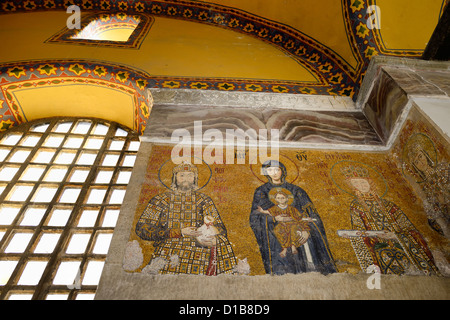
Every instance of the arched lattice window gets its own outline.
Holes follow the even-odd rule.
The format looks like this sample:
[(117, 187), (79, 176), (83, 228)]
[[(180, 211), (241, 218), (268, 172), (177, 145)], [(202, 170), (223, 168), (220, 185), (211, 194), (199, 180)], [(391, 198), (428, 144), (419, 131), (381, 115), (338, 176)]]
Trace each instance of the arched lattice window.
[(53, 119), (23, 124), (0, 135), (0, 299), (92, 299), (95, 293), (125, 192), (132, 170), (139, 145), (138, 135), (115, 123), (91, 119)]

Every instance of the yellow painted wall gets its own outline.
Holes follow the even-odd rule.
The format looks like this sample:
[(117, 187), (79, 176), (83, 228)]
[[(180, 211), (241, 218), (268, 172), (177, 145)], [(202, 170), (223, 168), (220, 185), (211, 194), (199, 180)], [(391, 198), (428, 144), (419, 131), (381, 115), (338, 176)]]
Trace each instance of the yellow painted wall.
[(66, 116), (71, 117), (90, 117), (103, 118), (120, 123), (134, 130), (134, 103), (133, 96), (122, 91), (115, 89), (84, 84), (72, 84), (38, 88), (16, 89), (13, 94), (28, 121), (48, 117)]
[(348, 40), (342, 12), (341, 1), (331, 0), (275, 0), (271, 1), (253, 0), (214, 0), (212, 1), (203, 1), (241, 9), (271, 20), (283, 23), (313, 38), (332, 49), (344, 59), (355, 69), (357, 61), (354, 57)]
[(377, 0), (376, 3), (379, 6), (381, 15), (380, 21), (381, 25), (380, 31), (384, 44), (387, 49), (413, 49), (424, 50), (439, 20), (439, 15), (443, 0), (410, 0), (406, 1), (392, 0)]
[(0, 62), (36, 59), (64, 59), (69, 58), (110, 61), (130, 66), (147, 71), (150, 75), (200, 77), (214, 77), (256, 79), (268, 79), (302, 81), (316, 81), (315, 77), (303, 67), (284, 53), (273, 46), (248, 36), (221, 28), (180, 20), (157, 17), (147, 36), (139, 49), (125, 49), (46, 43), (43, 42), (65, 27), (69, 15), (64, 12), (34, 12), (32, 13), (3, 15), (0, 19), (0, 41), (9, 48), (0, 55)]

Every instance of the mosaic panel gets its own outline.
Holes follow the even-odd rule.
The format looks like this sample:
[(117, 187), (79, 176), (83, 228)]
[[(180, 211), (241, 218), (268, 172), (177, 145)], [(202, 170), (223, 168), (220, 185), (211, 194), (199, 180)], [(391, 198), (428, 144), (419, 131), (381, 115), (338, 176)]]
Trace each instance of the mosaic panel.
[[(209, 164), (199, 161), (200, 151), (190, 164), (174, 164), (171, 160), (172, 146), (154, 145), (149, 159), (145, 181), (142, 187), (123, 263), (125, 271), (152, 274), (194, 274), (209, 275), (232, 274), (256, 275), (319, 272), (323, 274), (347, 272), (352, 273), (367, 272), (375, 267), (383, 274), (441, 275), (442, 260), (439, 253), (448, 252), (447, 238), (430, 227), (421, 197), (408, 182), (392, 157), (385, 152), (361, 152), (282, 149), (278, 161), (269, 157), (260, 157), (256, 162), (251, 150), (236, 152), (233, 164)], [(215, 152), (216, 160), (223, 156), (218, 148)], [(204, 148), (203, 155), (208, 154), (212, 149)]]
[(392, 156), (398, 160), (398, 166), (406, 180), (410, 182), (415, 191), (420, 195), (427, 217), (429, 226), (433, 229), (433, 231), (448, 238), (450, 237), (450, 217), (449, 213), (450, 199), (450, 152), (448, 140), (441, 138), (445, 137), (423, 114), (423, 112), (416, 106), (414, 105), (404, 125), (404, 127), (398, 139), (398, 143), (392, 148)]

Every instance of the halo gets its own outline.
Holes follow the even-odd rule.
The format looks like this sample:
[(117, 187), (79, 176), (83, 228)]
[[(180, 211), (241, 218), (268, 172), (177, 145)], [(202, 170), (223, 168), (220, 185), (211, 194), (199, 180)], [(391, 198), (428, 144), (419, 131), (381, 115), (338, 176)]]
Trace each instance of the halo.
[(274, 198), (277, 193), (282, 192), (287, 195), (288, 199), (288, 205), (290, 205), (293, 203), (294, 199), (294, 198), (291, 192), (285, 188), (279, 187), (273, 187), (269, 192), (269, 198), (271, 202), (275, 203)]
[(256, 164), (250, 164), (250, 168), (253, 175), (260, 181), (264, 183), (268, 182), (267, 177), (261, 173), (261, 168), (262, 164), (268, 160), (276, 160), (282, 163), (286, 168), (287, 174), (286, 178), (286, 182), (293, 183), (298, 179), (299, 175), (299, 169), (295, 163), (291, 159), (284, 155), (280, 154), (278, 158), (273, 157), (269, 157), (259, 158), (259, 162)]
[[(160, 168), (158, 172), (158, 178), (162, 185), (171, 191), (173, 189), (171, 187), (173, 170), (179, 163), (174, 163), (172, 157), (163, 163)], [(203, 189), (209, 182), (212, 176), (212, 171), (209, 165), (202, 159), (202, 164), (194, 164), (198, 170), (198, 187), (195, 191)], [(199, 160), (199, 158), (195, 158)], [(183, 157), (178, 157), (181, 158)]]
[(330, 176), (334, 184), (340, 189), (346, 193), (356, 197), (353, 191), (346, 181), (347, 180), (341, 170), (345, 166), (352, 165), (356, 165), (364, 168), (368, 170), (369, 174), (369, 178), (372, 180), (377, 193), (382, 198), (387, 192), (388, 188), (387, 183), (385, 179), (377, 170), (372, 167), (360, 162), (347, 160), (343, 160), (338, 162), (334, 164), (330, 171)]
[(403, 162), (402, 171), (403, 175), (411, 175), (415, 177), (417, 183), (424, 181), (415, 171), (415, 170), (411, 164), (411, 161), (409, 157), (409, 153), (415, 148), (418, 147), (428, 154), (428, 155), (435, 164), (437, 164), (437, 153), (435, 145), (431, 139), (426, 135), (422, 133), (416, 133), (411, 136), (407, 141), (403, 149), (402, 154), (402, 164)]

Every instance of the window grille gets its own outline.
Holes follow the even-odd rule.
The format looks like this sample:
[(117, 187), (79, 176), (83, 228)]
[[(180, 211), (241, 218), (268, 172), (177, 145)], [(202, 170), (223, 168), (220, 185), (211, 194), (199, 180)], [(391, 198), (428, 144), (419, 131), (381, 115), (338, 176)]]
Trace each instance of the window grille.
[(0, 134), (0, 300), (11, 299), (92, 299), (95, 294), (114, 229), (139, 146), (138, 135), (119, 124), (91, 119), (56, 118), (27, 123)]

